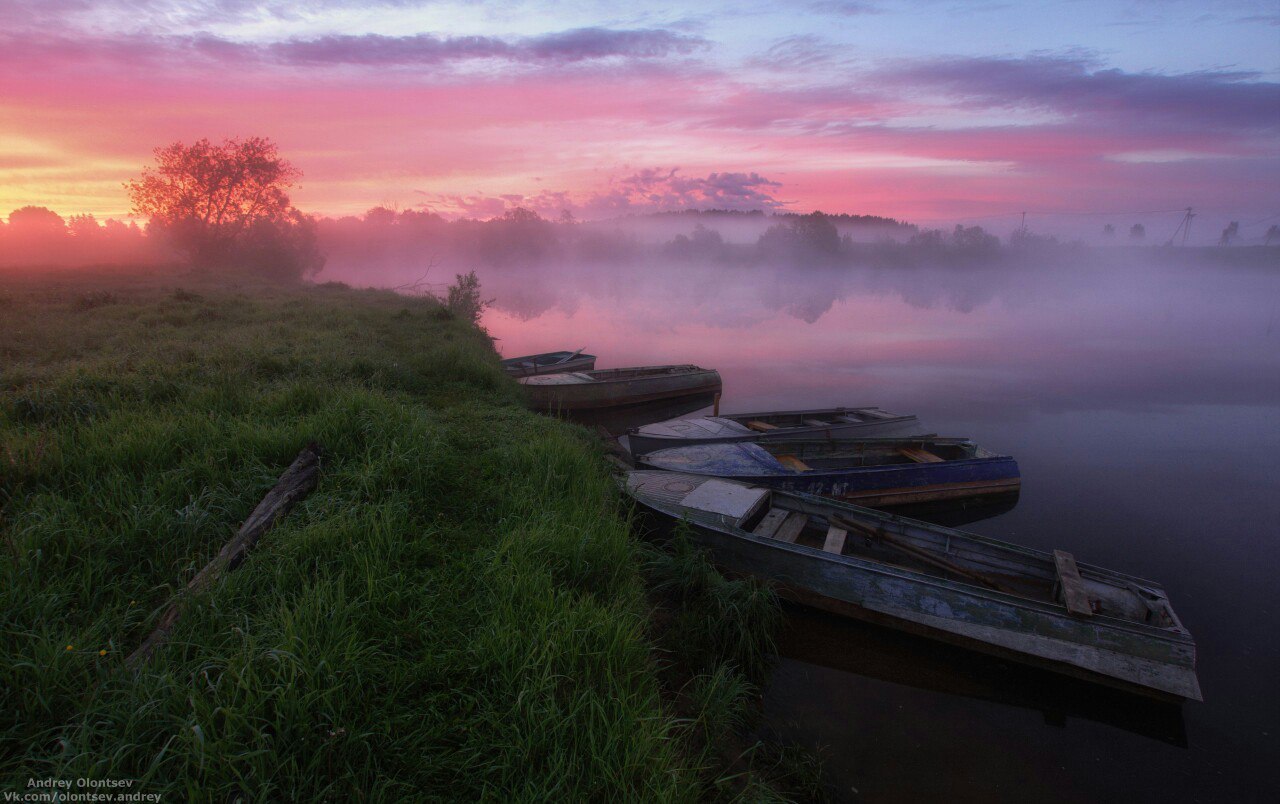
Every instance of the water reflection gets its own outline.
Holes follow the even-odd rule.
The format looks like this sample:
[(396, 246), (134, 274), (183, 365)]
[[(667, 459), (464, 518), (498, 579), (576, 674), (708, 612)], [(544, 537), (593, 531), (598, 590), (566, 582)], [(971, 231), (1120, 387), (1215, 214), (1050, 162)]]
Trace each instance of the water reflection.
[(625, 266), (565, 266), (481, 272), (486, 292), (498, 300), (485, 322), (510, 355), (588, 345), (601, 357), (600, 367), (692, 361), (721, 371), (727, 409), (780, 409), (798, 398), (806, 405), (875, 404), (919, 411), (938, 404), (971, 415), (991, 414), (993, 408), (1029, 410), (1154, 410), (1181, 404), (1271, 404), (1280, 394), (1276, 352), (1280, 265), (1272, 272), (1230, 265), (1159, 264), (1150, 258), (1091, 251), (1079, 264), (988, 267), (880, 268), (653, 263)]
[[(932, 641), (879, 626), (841, 618), (802, 606), (787, 604), (787, 621), (779, 637), (779, 655), (788, 659), (929, 692), (937, 692), (1033, 710), (1042, 714), (1044, 724), (1065, 729), (1070, 718), (1082, 718), (1184, 748), (1189, 744), (1181, 707)], [(841, 685), (854, 685), (857, 679), (839, 679)], [(822, 694), (815, 690), (809, 693), (817, 698)]]

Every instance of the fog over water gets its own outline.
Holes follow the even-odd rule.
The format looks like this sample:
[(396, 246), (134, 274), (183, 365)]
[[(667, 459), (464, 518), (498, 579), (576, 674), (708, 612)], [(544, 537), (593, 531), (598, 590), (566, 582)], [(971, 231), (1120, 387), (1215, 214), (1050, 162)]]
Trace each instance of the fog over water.
[[(674, 259), (658, 254), (598, 263), (576, 260), (477, 267), (486, 295), (496, 301), (483, 320), (504, 356), (586, 347), (602, 367), (691, 362), (721, 371), (724, 411), (867, 404), (915, 414), (940, 435), (965, 436), (1017, 458), (1023, 474), (1022, 498), (1011, 512), (965, 527), (1042, 549), (1064, 548), (1084, 560), (1162, 583), (1197, 642), (1205, 702), (1172, 709), (873, 628), (793, 613), (782, 642), (785, 656), (765, 694), (765, 730), (824, 750), (830, 779), (846, 800), (924, 800), (944, 796), (966, 800), (1266, 800), (1278, 751), (1280, 653), (1274, 585), (1280, 558), (1280, 249), (1053, 248), (978, 259), (854, 258), (805, 265), (795, 261)], [(442, 281), (464, 267), (439, 263), (431, 280)], [(407, 272), (379, 277), (385, 286), (408, 282)]]

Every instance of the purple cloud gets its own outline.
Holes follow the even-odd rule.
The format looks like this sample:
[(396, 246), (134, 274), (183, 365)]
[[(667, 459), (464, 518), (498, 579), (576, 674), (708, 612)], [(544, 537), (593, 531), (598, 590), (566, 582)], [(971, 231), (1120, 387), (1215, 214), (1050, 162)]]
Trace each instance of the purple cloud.
[[(420, 65), (481, 58), (513, 58), (518, 56), (518, 49), (510, 43), (493, 37), (475, 36), (442, 38), (429, 34), (395, 37), (372, 34), (360, 35), (334, 35), (308, 40), (296, 39), (269, 44), (260, 51), (272, 60), (291, 65), (342, 64), (367, 65)], [(255, 46), (234, 44), (230, 53), (259, 51)]]
[(641, 170), (610, 182), (607, 188), (584, 196), (575, 197), (566, 192), (545, 190), (535, 195), (460, 195), (420, 193), (430, 199), (419, 206), (437, 211), (475, 217), (494, 217), (516, 206), (531, 209), (553, 220), (565, 209), (584, 219), (598, 219), (628, 214), (689, 209), (780, 210), (788, 203), (778, 199), (775, 194), (781, 183), (752, 172), (714, 172), (702, 177), (681, 175), (678, 168), (654, 168)]
[(687, 55), (708, 44), (703, 39), (659, 29), (616, 30), (592, 27), (547, 34), (526, 40), (520, 48), (535, 58), (562, 61), (576, 61), (617, 56), (632, 58), (661, 58), (670, 55)]
[(879, 78), (904, 86), (940, 91), (955, 105), (985, 108), (1016, 107), (1047, 109), (1073, 115), (1124, 116), (1137, 125), (1152, 118), (1188, 122), (1199, 128), (1239, 128), (1273, 129), (1280, 126), (1280, 84), (1256, 80), (1259, 74), (1240, 71), (1206, 71), (1176, 74), (1130, 73), (1115, 69), (1096, 69), (1096, 63), (1084, 58), (1036, 56), (1025, 58), (950, 58), (911, 63), (880, 72)]
[(498, 59), (529, 64), (564, 64), (609, 58), (658, 59), (673, 55), (686, 55), (708, 44), (703, 39), (660, 29), (617, 30), (600, 28), (583, 28), (531, 37), (510, 39), (485, 36), (445, 37), (427, 33), (396, 37), (375, 34), (355, 35), (332, 35), (311, 39), (294, 39), (260, 45), (203, 34), (184, 36), (157, 36), (126, 34), (104, 37), (66, 37), (24, 34), (0, 35), (0, 48), (6, 61), (23, 63), (51, 58), (122, 61), (135, 64), (148, 59), (184, 59), (194, 55), (221, 62), (266, 62), (293, 66), (344, 65), (367, 66), (409, 66), (438, 65), (477, 59)]
[(815, 12), (847, 16), (854, 16), (883, 13), (881, 9), (870, 3), (853, 0), (817, 0), (808, 4), (809, 8)]

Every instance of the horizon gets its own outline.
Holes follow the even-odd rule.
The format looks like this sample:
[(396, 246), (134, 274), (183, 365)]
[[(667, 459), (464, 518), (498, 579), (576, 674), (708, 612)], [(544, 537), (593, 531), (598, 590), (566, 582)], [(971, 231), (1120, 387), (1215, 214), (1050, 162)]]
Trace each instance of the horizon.
[(890, 3), (809, 2), (801, 10), (715, 4), (684, 12), (650, 4), (621, 17), (603, 3), (485, 5), (394, 1), (368, 8), (340, 0), (318, 5), (155, 1), (137, 4), (68, 2), (6, 2), (0, 130), (0, 210), (42, 205), (59, 213), (133, 220), (121, 183), (137, 176), (162, 144), (253, 135), (270, 137), (304, 174), (293, 200), (306, 213), (339, 218), (381, 206), (484, 219), (521, 206), (555, 219), (563, 209), (586, 221), (693, 208), (881, 215), (933, 229), (975, 223), (1003, 235), (1025, 210), (1035, 229), (1072, 238), (1123, 215), (1163, 215), (1171, 230), (1188, 205), (1200, 214), (1199, 241), (1236, 219), (1246, 240), (1259, 236), (1279, 210), (1280, 56), (1273, 42), (1280, 15), (1267, 3), (1164, 4), (1046, 3), (1019, 9)]

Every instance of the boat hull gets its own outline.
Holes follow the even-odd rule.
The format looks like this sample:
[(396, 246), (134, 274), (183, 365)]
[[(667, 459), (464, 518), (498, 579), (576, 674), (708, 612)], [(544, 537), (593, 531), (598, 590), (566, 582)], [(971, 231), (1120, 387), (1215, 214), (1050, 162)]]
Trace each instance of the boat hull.
[(565, 411), (596, 410), (648, 403), (661, 400), (718, 393), (723, 386), (717, 371), (697, 368), (682, 372), (644, 376), (623, 376), (617, 379), (604, 379), (576, 384), (550, 385), (525, 385), (529, 406), (536, 410), (549, 411)]
[[(1103, 627), (1093, 620), (1073, 617), (1064, 609), (848, 555), (839, 555), (723, 527), (696, 517), (683, 516), (681, 510), (636, 497), (638, 504), (662, 521), (685, 518), (696, 541), (724, 571), (768, 581), (785, 597), (834, 614), (883, 625), (952, 644), (1164, 700), (1203, 699), (1194, 671), (1195, 647), (1188, 638), (1155, 633), (1154, 629)], [(814, 510), (820, 513), (824, 504), (815, 500)]]

